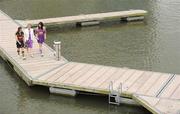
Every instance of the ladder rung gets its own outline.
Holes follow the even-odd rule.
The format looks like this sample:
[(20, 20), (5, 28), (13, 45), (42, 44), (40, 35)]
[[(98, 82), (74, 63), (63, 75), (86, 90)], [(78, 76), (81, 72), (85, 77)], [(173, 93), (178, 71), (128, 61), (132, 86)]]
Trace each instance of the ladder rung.
[[(109, 96), (109, 104), (114, 104), (119, 105), (120, 103), (120, 93), (122, 90), (122, 84), (120, 84), (118, 91), (113, 90), (113, 82), (111, 81), (109, 85), (109, 93), (110, 91)], [(120, 89), (121, 89), (121, 90), (120, 91)], [(112, 101), (112, 99), (113, 99), (113, 100)]]

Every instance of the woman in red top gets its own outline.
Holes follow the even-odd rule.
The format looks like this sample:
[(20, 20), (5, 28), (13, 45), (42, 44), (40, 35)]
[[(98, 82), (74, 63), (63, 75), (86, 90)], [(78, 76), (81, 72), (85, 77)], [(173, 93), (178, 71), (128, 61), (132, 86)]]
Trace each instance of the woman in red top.
[(20, 50), (21, 52), (24, 60), (25, 58), (26, 60), (24, 53), (24, 34), (22, 30), (22, 27), (18, 27), (18, 29), (15, 35), (16, 35), (16, 40), (17, 52), (19, 56), (20, 54)]

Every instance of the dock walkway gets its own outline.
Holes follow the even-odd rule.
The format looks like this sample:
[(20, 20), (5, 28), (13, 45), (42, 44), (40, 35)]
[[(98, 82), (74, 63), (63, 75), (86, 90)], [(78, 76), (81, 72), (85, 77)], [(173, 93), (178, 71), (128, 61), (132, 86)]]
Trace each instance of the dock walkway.
[(62, 57), (61, 61), (57, 61), (54, 56), (53, 53), (54, 53), (52, 49), (48, 46), (46, 44), (43, 46), (44, 50), (44, 57), (41, 57), (38, 50), (38, 44), (36, 40), (34, 39), (33, 38), (34, 46), (33, 51), (34, 55), (34, 59), (29, 56), (27, 56), (26, 60), (23, 60), (22, 57), (18, 56), (17, 53), (15, 42), (15, 33), (17, 30), (18, 24), (14, 22), (11, 18), (2, 12), (0, 12), (0, 54), (3, 58), (3, 59), (7, 60), (9, 64), (11, 64), (16, 72), (23, 78), (28, 85), (31, 85), (32, 83), (33, 78), (34, 78), (47, 72), (53, 70), (53, 69), (62, 65), (68, 61)]
[(34, 39), (34, 58), (28, 57), (27, 56), (27, 60), (22, 60), (22, 58), (17, 55), (15, 43), (15, 31), (19, 25), (12, 19), (7, 15), (0, 10), (0, 55), (3, 59), (7, 61), (18, 74), (29, 86), (36, 85), (40, 85), (50, 87), (61, 88), (71, 90), (89, 92), (108, 95), (109, 93), (109, 85), (112, 80), (113, 84), (113, 89), (117, 90), (120, 83), (122, 84), (122, 92), (121, 96), (126, 97), (132, 98), (150, 111), (155, 114), (176, 114), (180, 109), (179, 105), (180, 93), (180, 75), (164, 73), (147, 71), (138, 70), (126, 68), (121, 68), (91, 64), (72, 62), (70, 62), (63, 58), (59, 61), (56, 60), (53, 54), (53, 50), (45, 44), (44, 46), (45, 54), (42, 58), (38, 52), (37, 44)]
[(100, 21), (107, 20), (128, 20), (126, 21), (135, 20), (141, 20), (145, 18), (143, 18), (147, 13), (147, 11), (143, 10), (128, 10), (130, 11), (126, 11), (110, 12), (105, 13), (89, 14), (83, 14), (75, 16), (58, 17), (52, 18), (41, 19), (29, 20), (15, 20), (20, 23), (21, 23), (21, 25), (25, 26), (29, 23), (33, 24), (31, 25), (36, 25), (38, 24), (36, 23), (41, 21), (47, 25), (45, 26), (59, 24), (70, 24), (74, 23), (78, 24), (83, 23), (87, 23), (87, 25), (95, 24), (99, 24)]

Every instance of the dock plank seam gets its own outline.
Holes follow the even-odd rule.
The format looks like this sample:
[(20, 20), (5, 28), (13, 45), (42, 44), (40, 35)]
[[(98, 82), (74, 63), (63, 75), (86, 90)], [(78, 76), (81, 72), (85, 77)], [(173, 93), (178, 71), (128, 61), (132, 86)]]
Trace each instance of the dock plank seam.
[(159, 74), (159, 76), (156, 81), (153, 82), (152, 86), (149, 87), (145, 92), (147, 95), (153, 87), (153, 85), (154, 85), (162, 78), (160, 77), (164, 74), (160, 73), (162, 74)]
[[(144, 88), (144, 86), (148, 80), (151, 80), (149, 79), (153, 76), (152, 73), (153, 75), (152, 71), (150, 75), (149, 73), (150, 76), (151, 77), (147, 79), (146, 82), (145, 82), (134, 92), (138, 92), (138, 90), (140, 90), (143, 86)], [(134, 85), (133, 83), (132, 87)], [(137, 81), (137, 80), (136, 79), (136, 81)], [(136, 82), (135, 81), (135, 83), (136, 83)]]
[[(154, 86), (149, 86), (145, 91), (145, 93), (149, 92), (149, 90)], [(157, 80), (160, 80), (161, 76), (162, 75), (164, 74), (159, 74), (159, 78), (158, 76)], [(156, 84), (156, 81), (155, 81), (151, 84), (154, 85)]]
[[(71, 78), (75, 76), (73, 75), (77, 76), (75, 75), (79, 76), (74, 78), (76, 79), (71, 80), (70, 82), (72, 83), (79, 78), (86, 72), (87, 72), (86, 70), (88, 70), (90, 70), (94, 65), (89, 66), (89, 65), (85, 66), (83, 69), (84, 71), (79, 71), (77, 72), (70, 77), (68, 77), (65, 81), (64, 79), (63, 83), (67, 83), (65, 82), (70, 80), (68, 80), (69, 78), (73, 79)], [(78, 75), (76, 74), (81, 73)], [(87, 69), (85, 70), (84, 69)]]
[[(97, 71), (102, 67), (98, 66), (93, 65), (93, 66), (90, 70), (86, 72), (82, 75), (81, 74), (81, 78), (77, 78), (76, 81), (75, 79), (73, 83), (76, 83), (76, 85), (79, 85), (83, 82), (87, 80), (87, 78), (89, 78), (89, 77), (97, 72)], [(86, 76), (88, 75), (88, 77)]]
[(80, 78), (84, 76), (82, 75), (84, 75), (89, 71), (92, 69), (93, 69), (94, 65), (92, 65), (88, 70), (87, 72), (84, 72), (84, 74), (78, 75), (80, 76), (76, 78), (72, 81), (73, 83), (77, 81), (76, 80), (80, 79)]
[[(65, 72), (63, 72), (63, 74), (61, 76), (58, 75), (62, 72), (57, 72), (55, 75), (55, 76), (59, 76), (59, 77), (55, 77), (57, 78), (53, 81), (51, 82), (56, 82), (56, 81), (67, 73), (73, 70), (73, 68), (77, 67), (78, 64), (76, 64), (72, 65), (69, 69), (65, 70)], [(66, 65), (66, 67), (67, 67), (67, 66)], [(65, 68), (64, 67), (64, 69), (65, 69)], [(47, 78), (47, 80), (48, 80), (48, 79)]]
[(110, 78), (117, 73), (119, 69), (116, 69), (113, 73), (108, 76), (105, 80), (100, 83), (98, 87), (99, 87), (105, 82), (109, 80), (109, 78)]
[(172, 93), (169, 98), (173, 98), (172, 97), (176, 91), (178, 88), (179, 90), (180, 84), (178, 84), (178, 85)]
[(78, 83), (79, 86), (83, 84), (85, 81), (89, 79), (94, 75), (100, 70), (104, 67), (100, 66), (99, 65), (99, 69), (98, 67), (97, 70), (93, 73), (87, 77), (87, 79), (83, 81), (79, 84)]
[[(97, 77), (98, 78), (94, 80), (90, 83), (89, 83), (88, 87), (94, 83), (101, 78), (101, 76), (105, 75), (108, 71), (109, 70), (105, 70), (104, 72)], [(111, 69), (112, 69), (112, 68), (111, 67)]]
[[(142, 73), (137, 79), (132, 82), (132, 84), (130, 84), (127, 90), (129, 90), (138, 80), (139, 79), (146, 73), (144, 72), (142, 72)], [(132, 74), (132, 76), (133, 76), (133, 75)]]
[(165, 89), (172, 81), (175, 77), (175, 74), (172, 74), (169, 78), (159, 90), (156, 95), (156, 97), (158, 97), (162, 94)]
[[(75, 65), (74, 69), (71, 69), (69, 72), (67, 72), (64, 74), (62, 76), (58, 77), (58, 79), (55, 81), (54, 82), (59, 82), (61, 83), (66, 80), (68, 78), (77, 73), (77, 72), (83, 69), (87, 64), (77, 64), (77, 65)], [(75, 70), (74, 70), (75, 69)]]
[[(45, 75), (46, 78), (44, 79), (45, 81), (50, 80), (53, 78), (54, 80), (57, 79), (60, 72), (61, 74), (63, 71), (63, 74), (67, 72), (75, 66), (73, 63), (73, 66), (70, 62), (68, 63), (63, 66), (58, 68), (56, 72), (54, 72), (56, 70), (53, 71), (54, 73), (52, 75), (50, 71), (50, 76), (48, 73), (47, 78)], [(64, 70), (67, 69), (68, 68), (68, 70)], [(44, 77), (45, 76), (42, 77), (43, 79)], [(71, 67), (71, 65), (72, 65), (72, 66)], [(69, 67), (70, 67), (70, 68), (69, 69)], [(56, 79), (54, 79), (54, 78), (55, 78)]]
[(82, 68), (78, 70), (73, 73), (69, 76), (62, 80), (62, 84), (63, 83), (69, 79), (70, 78), (77, 74), (85, 69), (87, 69), (85, 68), (89, 66), (86, 64), (85, 64), (81, 67)]
[[(130, 74), (128, 74), (128, 77), (124, 79), (120, 80), (122, 79), (119, 79), (114, 81), (114, 85), (117, 85), (118, 83), (118, 87), (120, 83), (122, 83), (122, 87), (123, 87), (123, 83), (124, 83), (137, 71), (133, 69), (129, 69), (131, 70)], [(123, 78), (127, 76), (125, 71), (123, 75), (121, 78), (123, 77)], [(128, 73), (128, 72), (127, 71), (127, 73)]]
[[(101, 88), (102, 87), (106, 84), (108, 85), (112, 81), (112, 82), (115, 82), (115, 80), (121, 78), (123, 75), (127, 71), (127, 69), (121, 69), (121, 73), (120, 74), (116, 74), (119, 73), (119, 68), (118, 71), (112, 75), (112, 77), (110, 77), (110, 79), (105, 80), (99, 87)], [(106, 82), (108, 82), (106, 83)], [(107, 83), (109, 83), (107, 84)], [(115, 77), (114, 77), (115, 76)]]
[(35, 80), (45, 75), (45, 74), (49, 74), (48, 73), (52, 72), (60, 67), (64, 66), (65, 64), (70, 63), (68, 61), (64, 63), (62, 63), (59, 65), (43, 73), (38, 76), (37, 76), (34, 78), (32, 79), (36, 79)]

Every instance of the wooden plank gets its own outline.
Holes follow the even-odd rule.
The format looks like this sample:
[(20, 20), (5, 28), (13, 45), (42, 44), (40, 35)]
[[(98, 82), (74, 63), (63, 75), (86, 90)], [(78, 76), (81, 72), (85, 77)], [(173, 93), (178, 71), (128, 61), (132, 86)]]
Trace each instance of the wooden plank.
[(152, 86), (146, 94), (147, 95), (152, 96), (156, 96), (157, 93), (167, 81), (169, 79), (170, 75), (171, 74), (162, 74), (160, 78), (158, 79), (154, 85), (152, 85)]
[[(36, 76), (41, 75), (39, 73), (43, 74), (49, 71), (50, 70), (54, 69), (55, 68), (57, 67), (53, 65), (50, 66), (46, 67), (48, 66), (42, 67), (38, 69), (38, 67), (33, 68), (35, 69), (30, 69), (24, 68), (31, 76), (31, 73), (35, 74), (36, 73), (38, 74), (34, 76)], [(58, 64), (58, 66), (59, 66), (59, 65)]]
[(27, 66), (23, 65), (23, 68), (29, 70), (36, 70), (34, 71), (42, 69), (47, 68), (49, 69), (60, 65), (62, 63), (51, 62), (53, 63), (46, 63), (42, 64), (41, 62), (41, 64), (37, 64), (32, 66), (33, 65), (29, 65)]
[(59, 83), (63, 82), (67, 79), (71, 77), (75, 74), (77, 74), (75, 73), (83, 69), (87, 64), (81, 64), (77, 63), (77, 65), (72, 69), (68, 72), (61, 76), (56, 80), (53, 82)]
[[(33, 78), (34, 80), (38, 80), (38, 79), (43, 77), (44, 80), (45, 77), (49, 77), (55, 74), (61, 69), (67, 66), (68, 64), (69, 63), (64, 63), (62, 64), (57, 66), (51, 69), (46, 72), (41, 73), (43, 72), (41, 71), (32, 71), (29, 73), (33, 74)], [(37, 74), (39, 75), (36, 75)]]
[(145, 84), (138, 89), (139, 90), (135, 92), (138, 94), (142, 94), (146, 95), (149, 90), (156, 82), (160, 77), (161, 79), (161, 75), (163, 74), (159, 73), (153, 73), (151, 77), (149, 77), (151, 78), (147, 80)]
[(159, 96), (165, 98), (169, 98), (173, 95), (180, 83), (179, 79), (180, 81), (180, 77), (179, 76), (175, 76), (175, 77), (170, 84), (169, 84), (167, 88), (165, 88), (165, 89), (161, 95)]
[(89, 86), (96, 80), (103, 75), (108, 71), (109, 67), (107, 67), (103, 66), (102, 68), (98, 70), (95, 74), (91, 75), (85, 82), (84, 80), (84, 84), (83, 82), (80, 86), (84, 87), (88, 87)]
[(144, 72), (142, 76), (137, 80), (135, 80), (137, 81), (133, 83), (127, 90), (127, 91), (131, 93), (136, 93), (134, 92), (138, 91), (139, 88), (142, 87), (151, 76), (152, 74), (152, 72), (147, 72), (149, 71), (145, 72)]
[[(26, 61), (18, 61), (19, 64), (24, 65), (29, 65), (38, 64), (44, 62), (53, 60), (54, 62), (55, 60), (48, 57), (46, 57), (42, 59), (42, 56), (41, 58), (37, 57), (32, 58), (28, 56), (28, 58), (26, 55), (27, 59)], [(58, 60), (57, 62), (59, 62)]]
[[(65, 71), (68, 71), (62, 74), (60, 73), (59, 75), (59, 73), (55, 75), (59, 77), (55, 80), (53, 80), (53, 82), (58, 83), (60, 83), (67, 79), (69, 77), (70, 77), (75, 73), (83, 68), (86, 64), (73, 63), (76, 65), (73, 67), (69, 70), (69, 69)], [(49, 78), (48, 81), (50, 81)]]
[[(17, 60), (19, 64), (23, 66), (27, 66), (28, 67), (29, 66), (36, 65), (40, 64), (39, 65), (47, 64), (51, 64), (52, 62), (52, 64), (55, 63), (60, 64), (64, 62), (62, 61), (58, 61), (51, 59), (52, 60), (48, 59), (39, 59), (39, 61), (35, 61), (34, 62), (31, 57), (26, 57), (27, 59), (26, 60), (22, 60), (22, 59)], [(33, 62), (31, 63), (30, 61), (32, 60)], [(20, 58), (21, 58), (21, 57), (20, 56)]]
[(37, 79), (40, 80), (46, 80), (47, 81), (48, 80), (50, 82), (58, 79), (58, 77), (64, 74), (70, 70), (75, 66), (76, 66), (76, 64), (71, 62), (72, 63), (67, 63), (67, 64), (59, 68), (58, 67), (58, 71), (52, 74), (51, 73), (43, 76)]
[(103, 82), (99, 87), (99, 88), (106, 89), (108, 88), (111, 81), (114, 82), (124, 76), (122, 75), (127, 71), (129, 70), (125, 68), (121, 69), (120, 67), (117, 72), (114, 74), (108, 79)]
[(180, 112), (180, 101), (178, 100), (164, 99), (159, 99), (159, 101), (157, 105), (155, 107), (161, 111), (162, 113), (167, 114), (179, 114)]
[(170, 97), (172, 99), (178, 99), (179, 101), (180, 97), (180, 84), (178, 85), (177, 85), (173, 93)]
[(119, 70), (116, 68), (109, 68), (111, 69), (107, 69), (109, 70), (103, 75), (90, 84), (90, 87), (95, 88), (95, 87), (99, 88), (99, 86), (106, 80), (110, 78), (108, 77), (110, 77)]
[(70, 84), (74, 84), (76, 83), (72, 83), (79, 78), (81, 78), (82, 74), (83, 75), (93, 67), (95, 65), (89, 64), (91, 65), (87, 65), (82, 69), (80, 70), (70, 77), (69, 77), (64, 81), (62, 82), (67, 84), (69, 83)]
[(144, 107), (150, 111), (154, 114), (179, 114), (180, 108), (180, 101), (178, 100), (166, 99), (162, 98), (158, 98), (149, 96), (135, 95), (134, 94), (133, 99), (134, 99), (139, 103), (144, 106)]
[(102, 68), (104, 67), (97, 65), (94, 66), (94, 67), (85, 73), (83, 74), (85, 75), (81, 76), (82, 77), (73, 82), (75, 84), (80, 86), (80, 85), (86, 81), (93, 75), (97, 72)]
[(123, 83), (123, 88), (126, 88), (127, 91), (136, 81), (140, 79), (141, 76), (142, 78), (143, 74), (144, 73), (146, 72), (142, 71), (136, 70), (135, 72), (128, 80)]
[[(44, 60), (44, 59), (43, 60), (41, 59), (41, 61), (33, 62), (32, 64), (30, 61), (27, 62), (25, 61), (25, 62), (24, 61), (20, 64), (25, 67), (25, 66), (33, 66), (33, 65), (36, 65), (36, 66), (46, 65), (46, 64), (54, 64), (55, 62), (56, 64), (60, 64), (61, 63), (60, 61), (56, 61), (56, 60), (50, 59), (50, 60)], [(26, 63), (25, 63), (26, 62)]]
[[(134, 72), (135, 74), (135, 70), (133, 69), (129, 69), (128, 71), (127, 69), (127, 73), (126, 71), (121, 78), (116, 80), (115, 81), (113, 84), (113, 88), (117, 90), (119, 86), (119, 85), (121, 82), (123, 86), (124, 82), (126, 82), (133, 74)], [(123, 91), (127, 89), (123, 87), (122, 89)]]

